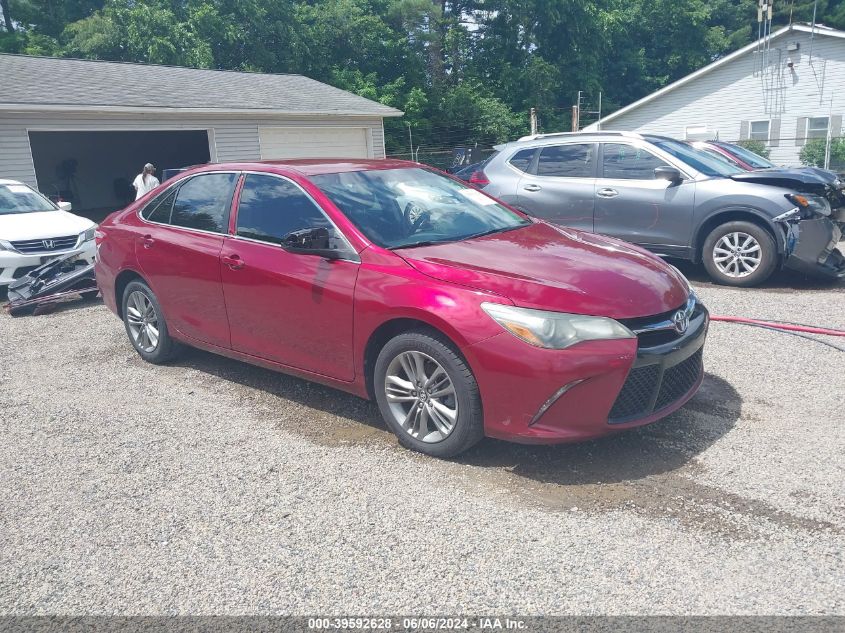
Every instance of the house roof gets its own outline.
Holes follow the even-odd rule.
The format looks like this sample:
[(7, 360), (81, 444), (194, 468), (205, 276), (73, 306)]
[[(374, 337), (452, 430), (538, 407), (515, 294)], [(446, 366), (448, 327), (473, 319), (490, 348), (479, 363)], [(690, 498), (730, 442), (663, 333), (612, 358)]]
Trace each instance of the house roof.
[[(602, 118), (601, 122), (602, 126), (606, 123), (618, 117), (644, 105), (704, 75), (713, 71), (739, 57), (755, 50), (758, 45), (758, 40), (748, 45), (731, 53), (672, 83)], [(771, 39), (775, 39), (792, 32), (814, 33), (816, 35), (821, 35), (845, 39), (845, 32), (818, 24), (814, 27), (802, 24), (793, 24), (782, 28), (771, 34)], [(585, 127), (585, 131), (598, 129), (597, 122)]]
[(375, 116), (384, 117), (399, 116), (403, 113), (395, 109), (300, 75), (286, 74), (267, 74), (90, 60), (0, 54), (0, 76), (3, 86), (0, 92), (0, 109), (33, 110), (90, 110), (127, 112), (146, 111), (203, 112), (220, 114), (243, 113), (259, 114)]

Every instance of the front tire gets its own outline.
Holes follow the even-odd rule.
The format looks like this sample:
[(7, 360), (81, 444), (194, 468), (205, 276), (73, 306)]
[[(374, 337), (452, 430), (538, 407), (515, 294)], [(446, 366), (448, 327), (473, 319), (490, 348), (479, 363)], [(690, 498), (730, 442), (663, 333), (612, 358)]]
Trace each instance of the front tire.
[(148, 362), (155, 364), (164, 363), (173, 358), (178, 350), (177, 344), (170, 335), (160, 306), (155, 295), (149, 287), (142, 281), (132, 281), (125, 288), (122, 300), (122, 313), (127, 334), (133, 346), (141, 357)]
[(470, 448), (483, 438), (483, 421), (480, 394), (475, 378), (463, 359), (448, 342), (427, 332), (413, 331), (398, 335), (384, 346), (375, 363), (373, 384), (380, 411), (388, 426), (406, 448), (439, 458), (453, 457)]
[(717, 227), (706, 237), (702, 251), (702, 261), (712, 280), (719, 284), (740, 287), (756, 286), (770, 277), (777, 267), (778, 258), (774, 238), (767, 230), (756, 224), (745, 221), (731, 221)]

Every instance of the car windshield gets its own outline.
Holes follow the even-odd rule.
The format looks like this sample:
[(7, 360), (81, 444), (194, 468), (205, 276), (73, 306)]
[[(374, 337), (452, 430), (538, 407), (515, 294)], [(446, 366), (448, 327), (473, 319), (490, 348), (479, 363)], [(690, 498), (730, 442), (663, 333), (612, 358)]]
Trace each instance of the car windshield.
[(45, 197), (28, 186), (21, 184), (0, 184), (0, 215), (6, 215), (50, 211), (54, 211), (58, 209)]
[(773, 163), (769, 161), (757, 154), (741, 146), (732, 144), (723, 146), (726, 150), (735, 155), (756, 169), (764, 169), (777, 167)]
[(724, 177), (743, 172), (743, 170), (713, 157), (701, 150), (696, 149), (684, 142), (669, 140), (654, 141), (654, 145), (690, 166), (704, 175), (712, 177)]
[(346, 172), (316, 175), (310, 178), (358, 228), (371, 240), (382, 247), (394, 249), (465, 240), (470, 238), (515, 229), (531, 223), (526, 219), (496, 202), (476, 189), (422, 168), (401, 168), (395, 169)]

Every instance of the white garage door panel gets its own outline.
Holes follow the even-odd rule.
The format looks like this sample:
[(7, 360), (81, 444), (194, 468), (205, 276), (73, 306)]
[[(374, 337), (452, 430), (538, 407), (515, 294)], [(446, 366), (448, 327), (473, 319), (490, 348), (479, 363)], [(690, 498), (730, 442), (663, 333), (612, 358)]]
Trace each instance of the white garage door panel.
[(368, 158), (369, 154), (368, 140), (369, 128), (332, 128), (284, 127), (260, 127), (259, 134), (262, 159), (314, 158), (333, 157)]

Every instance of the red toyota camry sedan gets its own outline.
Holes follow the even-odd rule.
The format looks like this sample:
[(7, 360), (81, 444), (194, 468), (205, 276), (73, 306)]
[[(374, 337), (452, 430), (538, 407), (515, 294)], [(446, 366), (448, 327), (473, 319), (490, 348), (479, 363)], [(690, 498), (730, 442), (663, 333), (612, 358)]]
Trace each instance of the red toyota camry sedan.
[(683, 405), (697, 391), (703, 376), (702, 351), (710, 317), (680, 273), (650, 253), (621, 241), (551, 225), (526, 216), (471, 187), (418, 164), (399, 160), (321, 160), (209, 165), (183, 173), (104, 221), (98, 229), (96, 275), (105, 302), (124, 322), (129, 339), (142, 358), (153, 363), (166, 362), (184, 344), (317, 381), (376, 401), (386, 422), (405, 447), (439, 457), (455, 456), (486, 436), (526, 443), (552, 443), (584, 440), (655, 421)]

